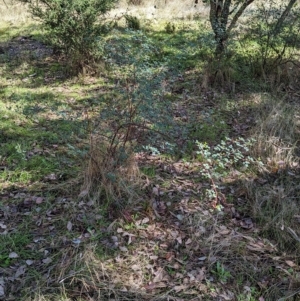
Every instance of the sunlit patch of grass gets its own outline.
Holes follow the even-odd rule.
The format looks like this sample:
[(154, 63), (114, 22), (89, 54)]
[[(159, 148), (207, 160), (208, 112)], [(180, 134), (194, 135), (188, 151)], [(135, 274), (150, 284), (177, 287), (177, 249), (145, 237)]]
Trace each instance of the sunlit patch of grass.
[(7, 1), (2, 1), (0, 4), (0, 9), (2, 13), (2, 17), (0, 21), (12, 24), (10, 23), (28, 24), (28, 22), (32, 20), (31, 19), (30, 15), (27, 11), (27, 6), (19, 2), (11, 0), (5, 0)]

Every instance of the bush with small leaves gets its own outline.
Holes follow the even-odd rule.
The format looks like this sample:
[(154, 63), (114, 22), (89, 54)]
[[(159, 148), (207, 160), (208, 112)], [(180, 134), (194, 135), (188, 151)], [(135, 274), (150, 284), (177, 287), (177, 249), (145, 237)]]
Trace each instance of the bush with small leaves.
[(41, 20), (44, 27), (47, 31), (51, 44), (59, 51), (65, 55), (72, 73), (78, 73), (94, 69), (101, 56), (102, 41), (101, 36), (107, 30), (103, 23), (105, 14), (111, 9), (117, 0), (41, 0), (37, 1), (31, 0), (20, 0), (18, 1), (28, 3), (31, 12), (33, 16)]

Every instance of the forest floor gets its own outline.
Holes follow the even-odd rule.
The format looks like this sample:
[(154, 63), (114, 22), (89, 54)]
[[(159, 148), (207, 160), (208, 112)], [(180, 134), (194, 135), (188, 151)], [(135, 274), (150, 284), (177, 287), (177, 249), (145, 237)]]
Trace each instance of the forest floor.
[[(220, 66), (222, 72), (211, 75), (210, 65), (203, 59), (209, 57), (207, 42), (212, 37), (206, 24), (199, 34), (199, 20), (178, 20), (169, 25), (164, 21), (153, 24), (146, 23), (147, 30), (135, 31), (121, 25), (106, 36), (107, 58), (96, 75), (67, 76), (64, 58), (57, 56), (46, 43), (37, 23), (25, 24), (19, 21), (15, 23), (2, 23), (0, 30), (0, 300), (154, 300), (228, 300), (249, 301), (298, 300), (300, 291), (300, 205), (299, 163), (300, 111), (299, 70), (286, 67), (294, 76), (282, 75), (280, 89), (272, 76), (263, 79), (232, 76), (227, 72), (232, 66)], [(159, 120), (157, 130), (145, 133), (143, 126), (133, 128), (133, 143), (141, 146), (121, 172), (125, 179), (115, 179), (110, 170), (106, 170), (108, 182), (99, 181), (91, 192), (87, 183), (90, 176), (103, 176), (101, 172), (91, 170), (91, 163), (111, 154), (103, 150), (108, 142), (102, 136), (113, 131), (126, 114), (127, 103), (135, 97), (145, 106), (141, 108), (141, 119), (153, 109), (154, 119), (148, 118), (147, 129)]]

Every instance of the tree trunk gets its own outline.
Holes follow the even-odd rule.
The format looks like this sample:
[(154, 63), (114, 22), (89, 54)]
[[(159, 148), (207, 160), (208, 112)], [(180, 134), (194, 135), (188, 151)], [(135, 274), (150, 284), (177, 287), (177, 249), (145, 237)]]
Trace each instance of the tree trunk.
[[(239, 18), (243, 14), (244, 10), (255, 0), (244, 0), (239, 7), (237, 5), (234, 10), (230, 12), (230, 8), (233, 0), (210, 0), (210, 22), (215, 35), (216, 47), (215, 52), (216, 56), (221, 56), (224, 52), (226, 48), (226, 43), (228, 39), (230, 33), (232, 29), (236, 24)], [(234, 13), (232, 20), (228, 26), (228, 19), (230, 14)], [(290, 0), (295, 1), (297, 0)]]

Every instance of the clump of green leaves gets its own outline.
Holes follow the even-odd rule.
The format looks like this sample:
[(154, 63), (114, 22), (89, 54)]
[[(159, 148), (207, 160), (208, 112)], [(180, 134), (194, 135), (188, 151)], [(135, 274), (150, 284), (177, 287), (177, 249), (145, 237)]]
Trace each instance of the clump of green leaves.
[(245, 168), (248, 168), (250, 164), (255, 161), (249, 154), (249, 147), (252, 146), (255, 141), (254, 139), (250, 139), (246, 140), (241, 137), (235, 140), (226, 137), (225, 140), (222, 140), (221, 143), (215, 146), (211, 149), (207, 143), (201, 143), (197, 141), (198, 150), (197, 152), (201, 161), (205, 162), (204, 166), (208, 166), (208, 170), (212, 167), (221, 174), (225, 172), (229, 168), (235, 166), (241, 166)]
[(220, 281), (224, 283), (225, 283), (229, 280), (228, 279), (232, 278), (230, 271), (226, 270), (226, 269), (223, 264), (222, 264), (218, 261), (215, 266), (215, 268), (212, 272), (217, 278)]
[(38, 1), (28, 0), (21, 0), (19, 1), (29, 3), (30, 10), (33, 16), (41, 20), (44, 27), (48, 32), (51, 43), (56, 49), (64, 53), (74, 73), (85, 71), (89, 67), (94, 67), (96, 63), (101, 57), (101, 36), (105, 31), (103, 24), (105, 14), (112, 8), (116, 0), (42, 0)]
[(250, 148), (256, 140), (250, 139), (246, 140), (241, 137), (235, 140), (227, 137), (217, 145), (211, 148), (207, 143), (196, 142), (198, 149), (197, 154), (199, 160), (203, 162), (201, 173), (202, 176), (210, 180), (212, 185), (211, 189), (207, 189), (207, 196), (212, 199), (217, 197), (217, 191), (218, 187), (217, 182), (221, 177), (226, 175), (232, 168), (237, 168), (248, 169), (250, 165), (256, 162), (261, 163), (249, 155)]

